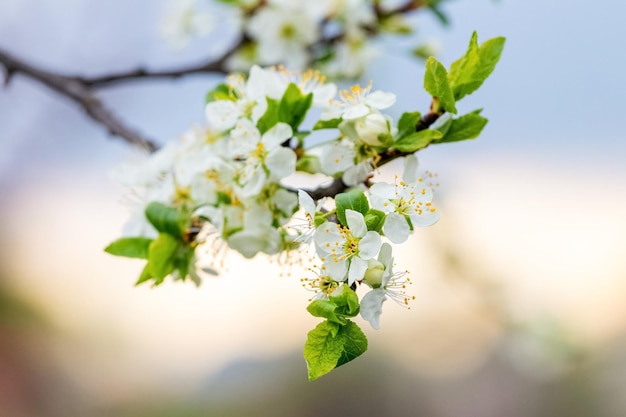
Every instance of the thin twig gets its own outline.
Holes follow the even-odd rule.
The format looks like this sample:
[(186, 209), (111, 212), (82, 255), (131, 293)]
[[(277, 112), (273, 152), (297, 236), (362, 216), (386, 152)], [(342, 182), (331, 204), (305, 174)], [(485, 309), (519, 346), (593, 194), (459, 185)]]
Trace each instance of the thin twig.
[(376, 15), (379, 19), (383, 18), (387, 18), (396, 15), (405, 14), (416, 10), (423, 7), (427, 6), (428, 1), (418, 0), (408, 0), (407, 2), (393, 9), (387, 10), (382, 9), (378, 3), (374, 3), (374, 11)]
[(7, 75), (4, 83), (8, 84), (16, 73), (21, 73), (42, 83), (80, 105), (83, 109), (93, 120), (106, 127), (110, 134), (120, 137), (128, 143), (142, 148), (150, 152), (154, 151), (159, 148), (155, 143), (144, 137), (134, 130), (128, 127), (111, 112), (78, 78), (60, 75), (37, 68), (5, 52), (0, 49), (0, 62), (6, 70)]
[(191, 74), (204, 73), (216, 73), (227, 74), (229, 71), (226, 64), (228, 59), (250, 40), (244, 37), (220, 57), (216, 59), (210, 59), (205, 62), (188, 67), (184, 67), (170, 70), (150, 71), (144, 68), (140, 68), (115, 74), (110, 74), (98, 77), (80, 77), (79, 79), (85, 86), (96, 88), (102, 87), (116, 83), (131, 81), (138, 79), (157, 78), (177, 78)]

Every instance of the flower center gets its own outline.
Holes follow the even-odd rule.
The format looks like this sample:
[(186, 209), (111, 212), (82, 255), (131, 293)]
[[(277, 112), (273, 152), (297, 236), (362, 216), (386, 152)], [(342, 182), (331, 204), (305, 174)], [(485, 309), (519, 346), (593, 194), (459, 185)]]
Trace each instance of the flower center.
[(284, 39), (290, 39), (296, 36), (296, 30), (295, 26), (289, 23), (283, 25), (280, 29), (280, 37)]
[(347, 259), (353, 256), (358, 255), (358, 249), (359, 241), (360, 239), (355, 237), (351, 235), (350, 235), (346, 237), (346, 240), (344, 244), (344, 251), (346, 255)]

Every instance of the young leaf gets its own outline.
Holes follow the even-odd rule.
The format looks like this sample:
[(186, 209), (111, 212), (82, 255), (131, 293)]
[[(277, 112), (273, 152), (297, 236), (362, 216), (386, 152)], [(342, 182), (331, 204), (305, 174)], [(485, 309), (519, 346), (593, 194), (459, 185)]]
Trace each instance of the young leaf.
[(338, 127), (342, 120), (341, 118), (334, 118), (336, 119), (324, 120), (320, 120), (313, 126), (313, 130), (329, 129), (338, 128)]
[(336, 313), (337, 305), (329, 300), (321, 299), (317, 299), (312, 302), (307, 308), (308, 312), (315, 317), (319, 317), (328, 319), (329, 321), (343, 325), (346, 324), (346, 319), (337, 315)]
[(487, 123), (487, 119), (475, 113), (470, 113), (453, 120), (452, 120), (451, 125), (445, 135), (441, 138), (433, 141), (433, 143), (443, 143), (459, 141), (477, 138)]
[(297, 160), (296, 165), (296, 171), (307, 172), (313, 174), (318, 174), (321, 170), (321, 164), (318, 157), (314, 155), (309, 154), (305, 154)]
[(452, 64), (448, 75), (448, 79), (453, 91), (454, 97), (457, 101), (467, 95), (471, 94), (479, 88), (492, 72), (500, 58), (505, 42), (505, 37), (498, 37), (490, 39), (484, 42), (479, 46), (477, 40), (477, 33), (474, 32), (471, 39), (466, 54)]
[(214, 101), (223, 100), (233, 100), (234, 98), (231, 89), (225, 84), (223, 83), (218, 85), (212, 90), (207, 93), (205, 99), (205, 103), (209, 103)]
[(454, 95), (457, 100), (459, 100), (466, 94), (460, 95), (459, 89), (461, 89), (463, 85), (471, 82), (473, 78), (473, 74), (480, 61), (479, 48), (477, 40), (477, 32), (474, 31), (471, 38), (466, 54), (451, 64), (448, 76), (449, 83), (452, 87)]
[(448, 74), (444, 66), (433, 57), (430, 57), (426, 62), (426, 70), (424, 78), (424, 87), (427, 92), (437, 100), (439, 104), (439, 108), (432, 111), (439, 112), (442, 110), (455, 114), (457, 113), (454, 96), (448, 80)]
[(150, 272), (148, 265), (146, 264), (139, 277), (135, 284), (135, 286), (139, 285), (152, 279), (154, 279), (153, 278)]
[(313, 94), (311, 93), (304, 95), (296, 84), (290, 83), (283, 95), (280, 102), (278, 111), (279, 121), (289, 124), (295, 132), (298, 128), (305, 118), (307, 111), (312, 106)]
[(151, 202), (146, 208), (145, 213), (146, 217), (155, 228), (160, 232), (169, 234), (176, 237), (182, 237), (182, 228), (180, 216), (176, 208), (170, 207), (158, 202)]
[(306, 342), (304, 348), (304, 356), (307, 363), (309, 380), (312, 381), (326, 374), (334, 369), (342, 355), (344, 350), (342, 340), (336, 336), (340, 325), (325, 320), (308, 333)]
[(352, 317), (356, 316), (359, 312), (360, 308), (358, 297), (355, 292), (348, 285), (343, 285), (341, 294), (337, 295), (330, 295), (328, 300), (337, 306), (336, 313), (340, 316), (348, 317)]
[(410, 153), (414, 152), (427, 146), (433, 141), (442, 137), (442, 135), (440, 131), (430, 129), (426, 129), (412, 134), (397, 141), (393, 143), (393, 148), (394, 148), (401, 152)]
[(351, 209), (361, 213), (364, 215), (369, 211), (369, 204), (367, 199), (362, 190), (356, 188), (347, 192), (338, 194), (335, 196), (336, 210), (337, 217), (341, 224), (345, 226), (347, 223), (344, 210)]
[(343, 326), (327, 321), (321, 323), (314, 329), (309, 332), (304, 349), (304, 356), (307, 363), (309, 380), (312, 381), (328, 373), (337, 367), (347, 363), (364, 353), (367, 349), (368, 344), (367, 339), (359, 327), (353, 321), (347, 321), (347, 324)]
[(368, 230), (372, 231), (381, 232), (386, 216), (384, 212), (374, 209), (370, 209), (364, 217), (366, 225)]
[(347, 325), (340, 327), (337, 337), (342, 339), (343, 345), (343, 349), (340, 357), (337, 363), (336, 367), (346, 364), (362, 354), (367, 350), (368, 344), (367, 338), (357, 324), (351, 321), (348, 321)]
[(279, 122), (279, 101), (271, 98), (267, 97), (267, 109), (263, 116), (259, 119), (257, 123), (257, 127), (262, 135), (266, 132)]
[(160, 284), (167, 275), (174, 271), (175, 267), (175, 256), (181, 242), (167, 233), (161, 233), (150, 245), (148, 262), (147, 266), (149, 274), (155, 279), (155, 284)]
[(401, 116), (397, 124), (398, 131), (395, 138), (399, 139), (414, 133), (416, 132), (416, 127), (422, 115), (418, 112), (404, 112)]
[(107, 253), (118, 256), (122, 256), (131, 258), (148, 259), (148, 249), (152, 239), (141, 237), (127, 237), (125, 238), (121, 238), (111, 243), (104, 249)]
[(178, 270), (178, 274), (180, 279), (184, 281), (189, 274), (189, 271), (192, 266), (192, 261), (194, 253), (194, 249), (189, 246), (185, 245), (179, 245), (173, 261), (175, 270)]

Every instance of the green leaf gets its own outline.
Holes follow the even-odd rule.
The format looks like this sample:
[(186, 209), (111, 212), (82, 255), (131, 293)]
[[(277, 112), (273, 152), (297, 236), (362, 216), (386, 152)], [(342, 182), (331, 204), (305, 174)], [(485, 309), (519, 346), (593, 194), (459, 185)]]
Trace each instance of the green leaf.
[(396, 140), (412, 134), (416, 132), (416, 127), (421, 117), (421, 112), (404, 112), (401, 116), (397, 124), (398, 131), (396, 135)]
[(205, 103), (209, 103), (214, 101), (223, 100), (233, 100), (234, 98), (232, 91), (226, 84), (222, 83), (217, 86), (212, 90), (207, 93), (205, 99)]
[(304, 95), (296, 84), (290, 82), (281, 99), (278, 111), (279, 121), (289, 124), (295, 132), (296, 131), (305, 118), (308, 110), (311, 107), (313, 98), (313, 94), (311, 93)]
[(146, 264), (139, 277), (135, 284), (135, 286), (139, 285), (152, 279), (154, 279), (153, 278), (150, 272), (148, 265)]
[(194, 253), (194, 249), (192, 247), (185, 245), (179, 245), (173, 261), (175, 270), (178, 270), (178, 274), (180, 279), (184, 281), (189, 274), (189, 271), (192, 266), (192, 261)]
[(304, 348), (304, 356), (307, 363), (309, 380), (312, 381), (328, 373), (337, 367), (347, 363), (364, 353), (367, 349), (367, 339), (356, 323), (349, 321), (343, 326), (325, 320), (309, 332)]
[(336, 313), (337, 305), (329, 300), (322, 299), (318, 299), (309, 304), (307, 308), (308, 312), (315, 317), (319, 317), (328, 319), (329, 321), (337, 323), (342, 325), (346, 324), (346, 319), (337, 315)]
[(298, 159), (296, 163), (296, 170), (299, 171), (314, 174), (321, 172), (321, 164), (318, 157), (314, 155), (309, 154), (305, 154), (305, 155)]
[(424, 78), (424, 89), (435, 99), (434, 102), (437, 103), (439, 108), (434, 108), (433, 111), (437, 113), (445, 111), (456, 114), (457, 110), (455, 106), (455, 99), (448, 80), (448, 74), (444, 66), (433, 57), (429, 57), (426, 62), (426, 70)]
[(443, 143), (459, 141), (477, 138), (487, 123), (487, 119), (475, 113), (470, 113), (453, 120), (452, 121), (449, 128), (445, 135), (441, 138), (433, 141), (433, 143)]
[(167, 233), (178, 238), (182, 236), (182, 222), (177, 209), (157, 202), (151, 202), (146, 208), (145, 213), (146, 217), (157, 230), (162, 233)]
[(155, 284), (160, 284), (166, 276), (173, 272), (176, 266), (175, 263), (175, 257), (178, 249), (181, 242), (167, 233), (162, 233), (150, 244), (149, 251), (148, 265), (147, 263), (148, 272), (155, 280)]
[(108, 253), (113, 255), (133, 258), (148, 259), (148, 249), (152, 239), (141, 237), (127, 237), (125, 238), (121, 238), (108, 245), (104, 250)]
[(484, 42), (479, 46), (477, 39), (477, 33), (474, 32), (471, 39), (466, 54), (452, 64), (448, 75), (448, 79), (453, 91), (454, 96), (457, 101), (477, 90), (493, 71), (500, 58), (505, 42), (505, 37), (498, 37), (490, 39)]
[(363, 191), (355, 188), (347, 192), (338, 194), (335, 196), (336, 210), (337, 217), (342, 225), (347, 226), (347, 223), (345, 214), (345, 210), (350, 209), (361, 213), (364, 215), (369, 211), (369, 203)]
[(334, 118), (336, 119), (324, 120), (320, 120), (313, 126), (313, 130), (330, 129), (338, 128), (338, 127), (342, 120), (341, 118)]
[(267, 97), (267, 110), (257, 123), (257, 127), (262, 135), (266, 132), (279, 122), (279, 101), (271, 98)]
[(336, 337), (339, 325), (325, 320), (308, 333), (304, 348), (304, 356), (307, 363), (309, 380), (312, 381), (326, 374), (334, 369), (342, 355), (344, 349), (342, 340)]
[(393, 148), (394, 148), (401, 152), (410, 153), (414, 152), (427, 146), (433, 141), (442, 137), (442, 135), (440, 131), (430, 129), (426, 129), (415, 133), (401, 139), (393, 143)]
[(359, 312), (360, 308), (358, 297), (355, 292), (347, 285), (342, 285), (342, 292), (338, 295), (330, 295), (328, 300), (337, 306), (336, 313), (340, 316), (348, 317), (352, 317), (356, 316)]
[(368, 344), (366, 336), (357, 324), (351, 321), (348, 321), (347, 325), (340, 327), (337, 337), (342, 339), (343, 345), (343, 349), (340, 357), (337, 363), (336, 367), (342, 366), (363, 354), (367, 350)]
[(384, 212), (374, 209), (370, 209), (364, 217), (366, 225), (368, 230), (372, 231), (381, 232), (386, 216)]

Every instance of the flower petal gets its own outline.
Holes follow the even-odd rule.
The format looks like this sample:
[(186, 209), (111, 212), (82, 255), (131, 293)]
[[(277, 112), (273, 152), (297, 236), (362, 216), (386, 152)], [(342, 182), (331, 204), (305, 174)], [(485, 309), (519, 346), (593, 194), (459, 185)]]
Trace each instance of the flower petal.
[(360, 305), (360, 314), (364, 320), (368, 321), (373, 328), (378, 330), (380, 326), (379, 320), (382, 313), (382, 304), (387, 298), (383, 289), (374, 289), (365, 294), (361, 300)]
[(283, 178), (290, 176), (295, 172), (296, 161), (297, 157), (294, 151), (288, 148), (278, 147), (271, 151), (265, 158), (265, 165), (270, 172), (270, 180), (276, 182)]
[(353, 257), (350, 262), (348, 274), (348, 285), (352, 285), (356, 281), (362, 280), (368, 267), (368, 265), (366, 261), (358, 257)]
[(298, 189), (298, 195), (299, 205), (303, 208), (305, 212), (311, 215), (311, 217), (314, 217), (316, 209), (315, 204), (312, 198), (308, 193), (301, 189)]
[(379, 90), (375, 91), (367, 96), (365, 101), (368, 106), (381, 110), (387, 108), (391, 106), (395, 103), (396, 99), (396, 94), (384, 92)]
[(235, 102), (228, 100), (219, 100), (207, 104), (205, 108), (205, 114), (211, 126), (220, 131), (226, 130), (233, 127), (241, 116), (241, 111), (237, 106)]
[(384, 183), (380, 182), (382, 183), (377, 183), (370, 187), (370, 199), (372, 207), (376, 209), (387, 213), (395, 209), (395, 207), (389, 200), (396, 198), (396, 187), (392, 184)]
[(403, 178), (404, 182), (411, 184), (416, 183), (419, 176), (418, 173), (418, 160), (415, 154), (412, 154), (405, 157), (404, 162), (404, 169)]
[(318, 249), (318, 253), (322, 256), (331, 252), (332, 248), (343, 247), (344, 239), (339, 232), (335, 223), (331, 222), (325, 222), (317, 228), (314, 234), (314, 240)]
[(386, 268), (390, 268), (389, 267), (393, 261), (392, 254), (392, 248), (390, 244), (386, 242), (382, 244), (379, 255), (378, 254), (378, 259)]
[(343, 113), (343, 120), (349, 120), (356, 119), (363, 116), (367, 115), (371, 110), (364, 104), (358, 104), (356, 105), (347, 107)]
[(285, 123), (279, 122), (266, 132), (262, 137), (262, 141), (264, 145), (267, 150), (271, 150), (280, 146), (284, 142), (288, 139), (292, 137), (293, 132), (291, 126)]
[(322, 107), (327, 106), (330, 101), (334, 98), (337, 93), (337, 86), (332, 83), (328, 83), (320, 86), (313, 90), (313, 105), (316, 107)]
[(359, 258), (366, 260), (371, 259), (377, 255), (381, 247), (382, 241), (380, 236), (377, 232), (373, 231), (369, 231), (359, 242)]
[(420, 227), (425, 227), (430, 226), (434, 224), (438, 221), (440, 216), (438, 211), (432, 211), (431, 212), (429, 208), (425, 208), (422, 212), (422, 214), (415, 213), (410, 215), (409, 216), (413, 225)]
[(228, 245), (239, 252), (246, 258), (253, 258), (257, 253), (265, 248), (267, 244), (265, 240), (260, 236), (249, 231), (243, 230), (242, 231), (235, 233), (228, 238)]
[(345, 209), (345, 215), (348, 227), (352, 235), (360, 238), (364, 236), (367, 232), (367, 227), (363, 215), (359, 212), (349, 209)]
[(346, 275), (348, 272), (348, 262), (345, 260), (335, 260), (329, 257), (324, 262), (325, 269), (328, 274), (332, 279), (336, 281), (341, 282), (345, 281)]
[(407, 221), (404, 216), (396, 212), (388, 213), (383, 226), (383, 232), (390, 241), (394, 243), (402, 243), (406, 241), (410, 233), (410, 227)]

